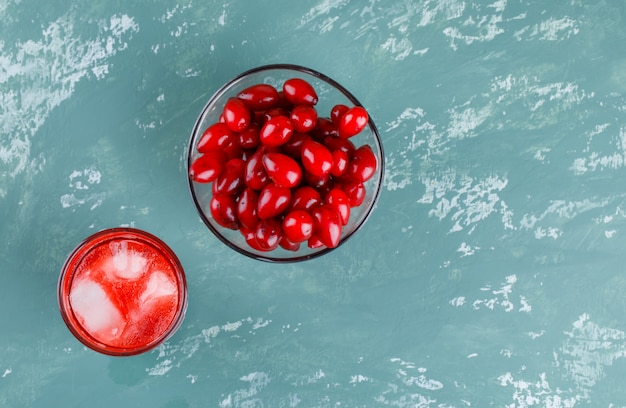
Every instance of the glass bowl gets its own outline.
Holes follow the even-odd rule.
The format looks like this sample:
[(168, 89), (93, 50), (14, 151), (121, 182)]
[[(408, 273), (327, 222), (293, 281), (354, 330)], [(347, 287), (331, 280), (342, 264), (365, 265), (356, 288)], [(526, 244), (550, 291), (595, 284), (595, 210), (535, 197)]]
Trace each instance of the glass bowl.
[(190, 193), (201, 218), (211, 232), (225, 244), (239, 253), (258, 260), (270, 262), (296, 262), (308, 260), (326, 254), (339, 247), (355, 234), (366, 222), (377, 202), (382, 185), (384, 169), (384, 156), (382, 143), (376, 126), (370, 114), (364, 130), (349, 139), (357, 148), (363, 145), (369, 145), (378, 163), (374, 173), (365, 183), (365, 196), (361, 204), (350, 209), (349, 221), (343, 228), (337, 245), (332, 247), (322, 246), (311, 248), (306, 241), (301, 243), (298, 250), (286, 249), (280, 246), (270, 251), (259, 250), (250, 246), (240, 230), (227, 228), (219, 224), (211, 215), (210, 204), (213, 194), (212, 183), (194, 181), (189, 171), (193, 162), (202, 155), (196, 148), (205, 130), (213, 124), (220, 121), (224, 106), (229, 98), (235, 97), (242, 91), (256, 84), (269, 84), (281, 92), (284, 81), (293, 78), (303, 79), (312, 85), (318, 95), (318, 101), (315, 106), (319, 117), (330, 118), (333, 106), (340, 104), (350, 107), (363, 105), (348, 90), (332, 79), (321, 73), (306, 67), (287, 64), (275, 64), (254, 68), (239, 75), (221, 87), (209, 100), (201, 112), (193, 128), (187, 151), (187, 170)]

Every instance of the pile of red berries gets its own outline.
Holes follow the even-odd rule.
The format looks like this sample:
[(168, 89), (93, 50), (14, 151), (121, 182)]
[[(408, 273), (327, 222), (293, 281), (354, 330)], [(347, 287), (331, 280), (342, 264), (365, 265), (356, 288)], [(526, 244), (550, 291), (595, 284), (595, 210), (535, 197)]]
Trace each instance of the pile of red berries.
[(311, 83), (299, 78), (291, 78), (284, 82), (281, 91), (268, 84), (256, 84), (245, 89), (227, 100), (218, 121), (206, 128), (195, 147), (200, 154), (190, 165), (189, 176), (196, 183), (212, 183), (210, 213), (215, 222), (226, 228), (240, 231), (250, 247), (260, 251), (271, 251), (279, 246), (296, 252), (304, 241), (311, 248), (325, 247), (333, 248), (339, 244), (343, 228), (348, 224), (351, 208), (362, 205), (366, 194), (364, 183), (374, 175), (377, 167), (377, 159), (370, 146), (366, 144), (357, 148), (350, 139), (366, 127), (369, 119), (366, 110), (359, 106), (334, 105), (327, 118), (319, 116), (315, 106), (319, 99)]

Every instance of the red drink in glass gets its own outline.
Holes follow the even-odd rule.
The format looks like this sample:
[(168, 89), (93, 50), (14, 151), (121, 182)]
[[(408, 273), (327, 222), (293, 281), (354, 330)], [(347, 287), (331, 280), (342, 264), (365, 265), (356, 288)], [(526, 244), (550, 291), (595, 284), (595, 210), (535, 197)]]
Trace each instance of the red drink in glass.
[(162, 343), (175, 332), (182, 322), (187, 304), (187, 291), (184, 271), (178, 259), (171, 249), (160, 239), (146, 232), (131, 228), (114, 228), (95, 233), (80, 244), (70, 255), (65, 263), (59, 280), (58, 297), (61, 314), (70, 331), (86, 346), (101, 353), (118, 356), (136, 355), (150, 350)]

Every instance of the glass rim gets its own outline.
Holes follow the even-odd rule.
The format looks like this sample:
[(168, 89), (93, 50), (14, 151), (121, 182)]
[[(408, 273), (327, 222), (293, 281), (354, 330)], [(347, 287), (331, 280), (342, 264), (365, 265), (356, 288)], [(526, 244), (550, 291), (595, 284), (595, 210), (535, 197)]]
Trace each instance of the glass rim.
[(202, 109), (193, 127), (189, 140), (186, 155), (186, 172), (189, 191), (200, 218), (205, 225), (219, 240), (230, 248), (243, 255), (256, 260), (272, 263), (295, 263), (310, 260), (329, 253), (343, 245), (364, 226), (375, 208), (381, 193), (385, 174), (385, 158), (382, 140), (378, 130), (370, 114), (368, 124), (380, 152), (380, 179), (376, 186), (371, 203), (365, 211), (363, 217), (351, 232), (340, 240), (337, 246), (333, 248), (326, 247), (318, 251), (303, 255), (286, 258), (271, 255), (271, 251), (261, 254), (250, 251), (235, 244), (225, 237), (219, 229), (212, 224), (204, 212), (196, 194), (193, 181), (189, 175), (189, 170), (192, 163), (192, 158), (194, 150), (194, 139), (208, 111), (218, 99), (224, 95), (233, 85), (249, 75), (275, 70), (294, 71), (310, 75), (326, 83), (339, 91), (355, 106), (363, 107), (360, 101), (348, 90), (336, 81), (324, 74), (313, 69), (299, 65), (286, 63), (279, 63), (259, 66), (245, 71), (237, 75), (220, 87), (208, 100)]
[[(95, 232), (84, 239), (71, 251), (64, 262), (59, 276), (57, 288), (57, 300), (62, 318), (69, 330), (79, 342), (88, 348), (100, 353), (112, 356), (129, 356), (141, 354), (156, 348), (174, 334), (183, 322), (187, 307), (187, 284), (184, 269), (179, 259), (171, 248), (160, 238), (150, 233), (140, 229), (129, 227), (114, 227)], [(76, 268), (88, 254), (98, 247), (109, 242), (123, 239), (132, 240), (150, 248), (164, 256), (172, 268), (176, 279), (178, 294), (178, 299), (174, 316), (167, 328), (160, 334), (147, 343), (134, 347), (122, 347), (109, 345), (95, 338), (80, 322), (75, 315), (69, 300), (69, 295)]]

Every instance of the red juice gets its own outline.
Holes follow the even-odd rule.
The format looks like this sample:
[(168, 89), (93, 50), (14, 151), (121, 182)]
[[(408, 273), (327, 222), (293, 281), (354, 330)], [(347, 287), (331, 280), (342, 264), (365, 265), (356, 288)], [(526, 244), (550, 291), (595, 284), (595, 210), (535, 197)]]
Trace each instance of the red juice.
[(178, 259), (171, 249), (160, 239), (146, 232), (130, 228), (113, 228), (96, 233), (85, 240), (72, 252), (65, 263), (59, 280), (58, 297), (61, 314), (70, 331), (86, 346), (101, 353), (119, 356), (141, 354), (159, 345), (175, 332), (182, 322), (187, 304), (187, 292), (184, 271)]

